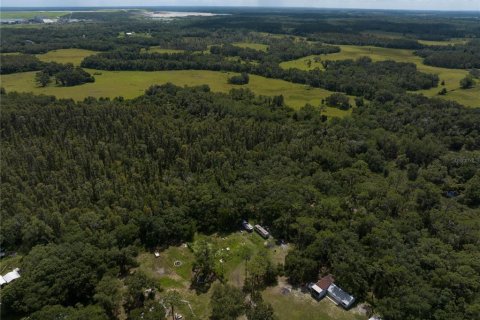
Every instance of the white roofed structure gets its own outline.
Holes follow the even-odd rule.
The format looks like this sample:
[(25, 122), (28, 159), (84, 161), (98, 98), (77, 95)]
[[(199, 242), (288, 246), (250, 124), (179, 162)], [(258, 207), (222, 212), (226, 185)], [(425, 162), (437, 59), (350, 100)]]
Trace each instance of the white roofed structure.
[(18, 267), (12, 271), (2, 276), (0, 276), (0, 285), (8, 284), (9, 283), (21, 277)]

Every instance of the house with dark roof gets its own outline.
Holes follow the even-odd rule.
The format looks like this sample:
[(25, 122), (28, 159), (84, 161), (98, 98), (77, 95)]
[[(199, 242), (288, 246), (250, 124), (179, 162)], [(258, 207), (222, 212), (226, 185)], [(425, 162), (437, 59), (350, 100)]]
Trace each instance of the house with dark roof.
[(330, 274), (322, 278), (316, 283), (310, 283), (309, 287), (311, 294), (315, 299), (319, 300), (323, 298), (327, 293), (328, 288), (333, 284), (334, 280), (333, 276)]

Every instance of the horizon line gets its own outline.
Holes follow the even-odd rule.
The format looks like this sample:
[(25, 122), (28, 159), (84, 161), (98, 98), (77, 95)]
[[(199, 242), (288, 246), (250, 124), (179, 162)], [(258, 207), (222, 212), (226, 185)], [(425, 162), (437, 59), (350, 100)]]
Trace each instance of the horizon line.
[(130, 8), (128, 9), (143, 8), (180, 8), (178, 7), (187, 8), (256, 8), (260, 9), (265, 8), (272, 9), (270, 8), (287, 9), (306, 9), (329, 10), (358, 10), (369, 11), (373, 10), (390, 11), (407, 11), (416, 12), (420, 11), (425, 12), (480, 12), (480, 9), (458, 9), (454, 10), (444, 9), (417, 9), (395, 8), (368, 8), (346, 7), (342, 8), (336, 7), (323, 7), (301, 6), (297, 7), (293, 6), (246, 6), (238, 5), (236, 6), (220, 5), (157, 5), (123, 6), (108, 6), (110, 5), (102, 6), (2, 6), (0, 3), (0, 11), (3, 9), (31, 9), (54, 8), (100, 8), (121, 9)]

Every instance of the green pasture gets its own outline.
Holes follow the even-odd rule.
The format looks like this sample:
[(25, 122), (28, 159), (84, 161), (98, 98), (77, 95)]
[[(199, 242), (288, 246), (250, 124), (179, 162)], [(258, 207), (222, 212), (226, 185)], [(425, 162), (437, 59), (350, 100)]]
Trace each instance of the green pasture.
[(464, 44), (468, 41), (467, 39), (455, 38), (454, 39), (438, 41), (428, 40), (418, 40), (418, 42), (424, 45), (431, 46), (443, 46), (447, 45)]
[[(249, 84), (242, 86), (228, 84), (228, 79), (233, 73), (224, 72), (191, 70), (146, 72), (142, 71), (106, 71), (86, 69), (90, 73), (100, 73), (95, 76), (96, 82), (72, 87), (59, 87), (52, 84), (44, 88), (38, 87), (34, 80), (35, 72), (28, 72), (12, 74), (2, 76), (2, 85), (7, 91), (30, 92), (37, 94), (55, 95), (59, 98), (71, 98), (75, 100), (82, 100), (86, 97), (111, 97), (122, 96), (126, 98), (133, 98), (142, 95), (147, 88), (154, 84), (162, 84), (170, 82), (180, 86), (193, 86), (208, 84), (214, 92), (227, 92), (234, 88), (249, 88), (258, 95), (272, 96), (282, 94), (285, 98), (286, 103), (294, 108), (299, 108), (308, 103), (318, 106), (322, 100), (331, 94), (331, 92), (320, 88), (311, 88), (307, 86), (276, 79), (270, 79), (259, 76), (251, 75)], [(343, 116), (351, 112), (327, 107), (324, 113), (328, 116)]]
[(38, 16), (44, 18), (57, 18), (71, 13), (68, 11), (0, 11), (0, 18), (3, 19), (31, 19)]
[(268, 50), (269, 46), (264, 44), (257, 43), (239, 42), (235, 42), (237, 43), (233, 43), (233, 45), (238, 47), (245, 48), (249, 48), (257, 50), (266, 52)]
[(98, 53), (90, 50), (78, 49), (60, 49), (58, 50), (53, 50), (48, 52), (44, 54), (38, 54), (37, 56), (41, 61), (48, 62), (68, 63), (72, 63), (75, 65), (80, 65), (81, 61), (86, 57)]
[(469, 73), (466, 70), (442, 68), (424, 65), (422, 58), (415, 55), (412, 50), (402, 49), (382, 48), (378, 47), (364, 46), (340, 45), (341, 51), (337, 53), (314, 56), (309, 56), (294, 60), (281, 63), (281, 67), (286, 69), (291, 68), (296, 68), (306, 70), (312, 70), (316, 68), (323, 69), (321, 61), (326, 60), (335, 60), (356, 59), (363, 56), (368, 56), (374, 61), (395, 60), (393, 61), (415, 63), (419, 71), (429, 73), (436, 74), (440, 77), (440, 82), (445, 81), (445, 87), (449, 93), (443, 96), (438, 96), (438, 92), (444, 87), (440, 85), (436, 88), (417, 91), (418, 93), (422, 93), (430, 97), (437, 96), (444, 99), (453, 100), (470, 107), (480, 107), (480, 84), (471, 89), (465, 90), (460, 89), (459, 81)]

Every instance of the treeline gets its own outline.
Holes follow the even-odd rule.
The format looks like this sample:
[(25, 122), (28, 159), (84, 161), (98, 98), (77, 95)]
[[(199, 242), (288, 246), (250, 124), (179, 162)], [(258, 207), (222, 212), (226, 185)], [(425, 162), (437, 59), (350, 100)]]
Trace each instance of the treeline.
[(35, 55), (17, 54), (12, 54), (10, 55), (1, 55), (0, 74), (7, 74), (31, 71), (40, 71), (35, 75), (35, 80), (38, 85), (44, 87), (51, 82), (51, 77), (55, 77), (55, 84), (63, 86), (73, 86), (96, 81), (94, 77), (80, 67), (75, 67), (72, 63), (64, 64), (53, 62), (46, 62), (40, 61)]
[(193, 22), (192, 26), (212, 31), (222, 28), (263, 32), (277, 34), (287, 34), (307, 37), (314, 34), (336, 33), (341, 34), (355, 34), (359, 36), (367, 32), (386, 33), (394, 33), (409, 38), (431, 40), (447, 40), (453, 38), (480, 37), (480, 31), (477, 19), (474, 13), (464, 13), (460, 15), (455, 15), (448, 13), (428, 13), (420, 17), (414, 13), (403, 13), (371, 12), (350, 10), (346, 12), (331, 10), (327, 11), (315, 10), (281, 10), (274, 12), (243, 12), (230, 16), (220, 16), (209, 19), (203, 19)]
[(210, 53), (228, 57), (239, 57), (244, 60), (250, 60), (266, 62), (279, 62), (297, 59), (303, 57), (310, 55), (328, 54), (340, 52), (340, 48), (338, 47), (324, 45), (320, 43), (311, 44), (305, 41), (297, 41), (286, 38), (279, 40), (270, 42), (267, 52), (250, 48), (243, 48), (228, 44), (224, 44), (220, 46), (210, 46)]
[(9, 54), (7, 55), (0, 55), (0, 74), (8, 74), (20, 72), (35, 71), (39, 70), (46, 64), (41, 61), (34, 55), (20, 54)]
[(80, 84), (95, 82), (95, 78), (87, 72), (80, 67), (76, 66), (76, 67), (69, 63), (67, 64), (63, 64), (52, 62), (44, 65), (43, 69), (36, 74), (35, 79), (38, 85), (44, 87), (48, 85), (51, 81), (51, 77), (54, 77), (55, 81), (55, 84), (62, 86), (69, 86), (82, 85)]
[(295, 112), (282, 104), (282, 100), (255, 96), (247, 90), (234, 90), (228, 94), (212, 94), (208, 87), (186, 88), (165, 85), (152, 87), (145, 96), (129, 101), (90, 98), (78, 103), (46, 96), (11, 93), (2, 95), (1, 132), (2, 217), (0, 244), (3, 249), (23, 253), (22, 277), (2, 290), (2, 306), (11, 314), (53, 314), (54, 305), (78, 307), (64, 312), (100, 312), (113, 317), (115, 290), (122, 287), (117, 278), (126, 276), (128, 310), (142, 311), (145, 289), (154, 287), (140, 273), (129, 274), (138, 247), (152, 248), (189, 241), (195, 232), (218, 232), (237, 230), (242, 219), (251, 218), (269, 227), (275, 237), (294, 243), (283, 268), (291, 283), (298, 284), (317, 279), (319, 273), (333, 273), (341, 286), (361, 300), (367, 300), (388, 320), (478, 319), (480, 285), (479, 240), (480, 173), (477, 166), (480, 153), (480, 112), (476, 109), (465, 109), (454, 103), (412, 95), (393, 95), (389, 101), (374, 101), (353, 110), (352, 117), (325, 122), (320, 109), (309, 105)]
[(472, 40), (463, 45), (433, 46), (420, 50), (415, 53), (424, 58), (424, 64), (447, 68), (467, 69), (476, 68), (480, 68), (480, 40)]
[(425, 46), (420, 43), (415, 39), (382, 37), (371, 34), (345, 33), (332, 32), (328, 33), (315, 33), (308, 35), (308, 40), (313, 41), (318, 41), (331, 44), (342, 45), (349, 45), (372, 46), (399, 49), (410, 49), (415, 50), (424, 48)]
[(181, 53), (177, 54), (152, 54), (129, 51), (115, 51), (86, 57), (82, 62), (82, 67), (106, 70), (141, 70), (145, 71), (162, 70), (203, 70), (241, 72), (289, 81), (346, 93), (351, 95), (364, 96), (368, 99), (372, 99), (380, 95), (411, 90), (427, 89), (438, 85), (438, 75), (420, 73), (413, 63), (400, 63), (392, 61), (373, 62), (370, 58), (365, 57), (357, 60), (329, 61), (324, 63), (325, 71), (315, 70), (307, 71), (296, 69), (284, 69), (274, 62), (252, 63), (247, 62), (243, 63), (226, 59), (222, 55)]

